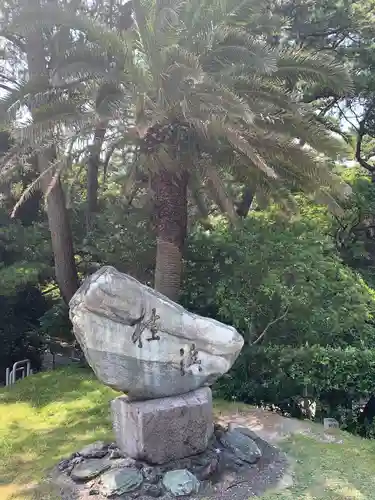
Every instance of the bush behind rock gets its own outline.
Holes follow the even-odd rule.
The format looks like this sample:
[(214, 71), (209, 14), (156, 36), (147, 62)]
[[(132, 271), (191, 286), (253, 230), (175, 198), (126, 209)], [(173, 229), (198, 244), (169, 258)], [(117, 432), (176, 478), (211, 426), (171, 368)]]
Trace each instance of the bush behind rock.
[(251, 404), (273, 404), (282, 406), (284, 402), (305, 394), (318, 401), (318, 419), (328, 416), (337, 418), (343, 427), (355, 432), (359, 413), (358, 401), (369, 397), (373, 393), (375, 385), (375, 351), (370, 349), (349, 348), (338, 348), (319, 346), (292, 348), (288, 346), (247, 346), (228, 375), (219, 380), (215, 388), (216, 395), (229, 400), (236, 400)]

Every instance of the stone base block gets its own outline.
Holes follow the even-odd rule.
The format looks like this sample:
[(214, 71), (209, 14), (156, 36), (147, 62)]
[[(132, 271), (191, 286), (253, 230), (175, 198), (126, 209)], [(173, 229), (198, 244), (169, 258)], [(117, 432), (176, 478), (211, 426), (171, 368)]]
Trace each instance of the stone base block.
[(183, 395), (144, 401), (129, 401), (126, 396), (119, 397), (111, 402), (114, 430), (117, 443), (122, 452), (135, 459), (142, 460), (154, 464), (161, 464), (203, 452), (207, 447), (213, 431), (212, 396), (211, 391), (207, 386)]

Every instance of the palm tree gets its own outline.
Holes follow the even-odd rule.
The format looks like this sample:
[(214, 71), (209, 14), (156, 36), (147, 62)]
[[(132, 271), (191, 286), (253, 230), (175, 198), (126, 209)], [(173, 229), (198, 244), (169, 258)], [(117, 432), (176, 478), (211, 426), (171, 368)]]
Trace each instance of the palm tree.
[(345, 93), (350, 85), (347, 74), (330, 59), (323, 56), (270, 48), (265, 41), (242, 29), (239, 23), (257, 3), (232, 0), (219, 3), (213, 0), (172, 2), (168, 0), (132, 0), (137, 27), (135, 32), (137, 61), (143, 72), (142, 84), (135, 80), (137, 104), (137, 124), (140, 136), (140, 164), (149, 169), (157, 214), (157, 253), (155, 275), (155, 288), (173, 299), (178, 298), (183, 246), (186, 234), (188, 185), (199, 185), (207, 177), (215, 199), (232, 220), (236, 219), (235, 211), (220, 174), (229, 169), (234, 178), (247, 185), (256, 185), (269, 195), (289, 199), (287, 187), (296, 186), (329, 197), (325, 187), (338, 194), (343, 188), (324, 163), (323, 156), (317, 159), (317, 153), (335, 155), (341, 147), (318, 121), (309, 107), (298, 104), (292, 93), (285, 90), (291, 81), (327, 85)]
[[(49, 29), (48, 23), (38, 22), (45, 7), (64, 11), (69, 3), (64, 0), (49, 1), (37, 0), (8, 0), (7, 5), (3, 5), (5, 14), (2, 19), (0, 35), (6, 42), (9, 52), (16, 60), (15, 67), (26, 69), (27, 77), (25, 82), (22, 78), (9, 78), (10, 85), (2, 85), (2, 102), (3, 120), (16, 139), (16, 144), (3, 161), (0, 182), (9, 181), (14, 170), (18, 170), (20, 157), (36, 166), (41, 174), (26, 190), (14, 209), (13, 215), (35, 190), (40, 189), (44, 194), (55, 265), (55, 276), (63, 298), (67, 304), (78, 287), (79, 283), (74, 254), (73, 239), (61, 176), (63, 169), (72, 164), (72, 151), (78, 139), (85, 139), (87, 144), (94, 137), (92, 146), (87, 149), (88, 179), (87, 186), (87, 226), (91, 224), (91, 214), (97, 210), (98, 176), (101, 152), (108, 122), (106, 112), (108, 97), (113, 98), (114, 88), (105, 84), (94, 89), (81, 83), (65, 86), (65, 81), (57, 69), (62, 60), (68, 60), (74, 46), (75, 57), (84, 49), (83, 57), (88, 54), (86, 40), (74, 37), (68, 27), (58, 21)], [(75, 3), (75, 14), (85, 7), (94, 15), (92, 8), (83, 1)], [(24, 127), (17, 124), (19, 116), (28, 112), (30, 116)], [(126, 24), (126, 10), (122, 9), (121, 30)], [(87, 110), (89, 95), (94, 104)], [(1, 72), (0, 79), (7, 81), (5, 73)], [(29, 24), (28, 12), (35, 21)]]
[[(115, 33), (81, 16), (49, 6), (38, 12), (35, 22), (52, 25), (63, 24), (78, 32), (85, 32), (98, 63), (98, 46), (123, 62), (115, 69), (88, 62), (75, 70), (73, 60), (65, 68), (76, 82), (89, 81), (98, 85), (111, 81), (123, 94), (124, 113), (133, 113), (133, 131), (137, 132), (135, 162), (129, 173), (129, 185), (140, 169), (148, 175), (154, 196), (157, 228), (157, 251), (154, 288), (172, 299), (178, 300), (181, 274), (183, 249), (187, 224), (187, 196), (188, 188), (199, 197), (199, 187), (208, 186), (213, 197), (234, 223), (238, 217), (224, 180), (227, 176), (273, 199), (291, 203), (291, 189), (298, 187), (335, 206), (335, 198), (345, 191), (341, 182), (327, 167), (326, 157), (336, 156), (342, 149), (342, 145), (318, 119), (309, 105), (298, 103), (298, 89), (318, 84), (334, 88), (337, 94), (346, 94), (351, 84), (346, 72), (324, 53), (310, 54), (292, 49), (269, 47), (261, 35), (252, 36), (249, 19), (258, 7), (256, 0), (132, 0), (135, 26), (130, 33)], [(33, 12), (29, 12), (18, 24), (32, 24)]]
[[(65, 196), (59, 175), (49, 167), (56, 162), (56, 148), (50, 140), (48, 145), (42, 145), (34, 151), (30, 151), (31, 142), (26, 142), (22, 137), (3, 160), (1, 180), (10, 178), (13, 170), (19, 166), (17, 151), (23, 156), (27, 149), (32, 163), (36, 165), (40, 173), (37, 184), (45, 196), (46, 208), (50, 232), (55, 265), (55, 275), (63, 298), (67, 304), (79, 286), (77, 271), (74, 256), (73, 242), (69, 218), (65, 202)], [(27, 83), (25, 84), (21, 81), (12, 81), (14, 87), (8, 87), (6, 94), (2, 97), (5, 108), (7, 103), (11, 104), (20, 93), (26, 98), (19, 104), (24, 114), (26, 109), (30, 114), (34, 122), (38, 120), (37, 116), (39, 112), (37, 102), (30, 97), (31, 88), (44, 88), (49, 79), (46, 55), (49, 40), (45, 37), (41, 27), (31, 31), (26, 34), (11, 29), (12, 23), (11, 19), (17, 16), (18, 11), (22, 9), (22, 3), (12, 2), (3, 8), (10, 13), (10, 19), (3, 18), (4, 25), (2, 25), (1, 36), (11, 48), (10, 53), (16, 53), (17, 66), (27, 68)], [(31, 1), (31, 6), (36, 9), (40, 8), (39, 0)], [(27, 86), (29, 90), (25, 93)]]

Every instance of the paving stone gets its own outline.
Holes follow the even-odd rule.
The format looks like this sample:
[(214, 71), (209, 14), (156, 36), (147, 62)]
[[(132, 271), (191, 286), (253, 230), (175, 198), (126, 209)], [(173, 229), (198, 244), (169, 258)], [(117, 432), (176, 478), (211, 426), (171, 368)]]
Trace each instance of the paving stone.
[(71, 478), (75, 481), (87, 481), (96, 477), (110, 468), (110, 466), (107, 461), (102, 460), (98, 459), (88, 459), (76, 465), (73, 469), (71, 473)]
[(163, 494), (163, 487), (157, 484), (149, 484), (151, 485), (146, 485), (144, 488), (144, 492), (145, 494), (154, 498), (157, 498), (162, 496)]
[(181, 470), (176, 470), (170, 471), (165, 474), (163, 478), (163, 484), (168, 491), (173, 495), (177, 497), (189, 495), (193, 493), (198, 493), (200, 484), (199, 480), (190, 472), (186, 468)]
[(121, 495), (125, 493), (131, 492), (137, 489), (142, 485), (143, 481), (143, 477), (142, 473), (138, 470), (134, 468), (124, 468), (122, 469), (117, 469), (111, 470), (107, 472), (101, 476), (101, 481), (104, 493), (109, 497), (117, 495)]
[(108, 445), (101, 441), (96, 442), (88, 445), (83, 448), (79, 453), (79, 455), (83, 456), (85, 458), (103, 458), (108, 452)]
[(261, 456), (261, 451), (255, 441), (237, 430), (232, 430), (234, 431), (229, 431), (220, 437), (220, 440), (223, 446), (227, 448), (235, 454), (239, 459), (243, 461), (251, 464), (257, 462)]

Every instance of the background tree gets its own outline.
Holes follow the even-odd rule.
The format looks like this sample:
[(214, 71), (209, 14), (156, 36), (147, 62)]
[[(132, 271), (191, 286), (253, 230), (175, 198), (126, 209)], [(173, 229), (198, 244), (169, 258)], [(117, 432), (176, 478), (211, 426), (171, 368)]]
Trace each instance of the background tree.
[[(68, 338), (71, 334), (66, 308), (54, 281), (52, 252), (48, 238), (48, 219), (33, 191), (49, 176), (48, 193), (58, 178), (65, 192), (78, 272), (83, 277), (108, 263), (152, 286), (159, 231), (159, 267), (162, 271), (160, 235), (168, 242), (170, 228), (176, 227), (173, 254), (181, 258), (182, 236), (188, 232), (180, 302), (191, 310), (237, 326), (250, 346), (228, 378), (221, 380), (220, 394), (254, 403), (263, 400), (274, 403), (309, 390), (321, 402), (322, 413), (356, 423), (352, 403), (373, 387), (374, 316), (374, 186), (371, 169), (374, 142), (369, 111), (360, 145), (361, 158), (371, 167), (353, 166), (361, 121), (371, 106), (373, 20), (369, 10), (371, 3), (346, 2), (312, 3), (306, 0), (262, 3), (244, 2), (237, 11), (238, 2), (172, 2), (166, 0), (143, 2), (42, 0), (38, 12), (30, 2), (3, 2), (4, 51), (0, 63), (0, 87), (6, 127), (11, 133), (11, 149), (4, 137), (0, 210), (0, 266), (1, 338), (5, 346), (0, 363), (11, 364), (14, 356), (34, 356), (37, 367), (44, 334)], [(43, 81), (30, 81), (25, 40), (36, 31), (42, 34), (44, 60)], [(99, 188), (93, 190), (99, 211), (88, 214), (88, 165), (94, 155), (97, 167), (90, 169)], [(173, 279), (165, 283), (167, 294), (177, 296), (180, 261), (175, 259)], [(39, 172), (38, 156), (47, 152), (54, 154), (45, 171)], [(167, 204), (172, 179), (183, 196)], [(104, 140), (95, 142), (95, 133), (105, 120)], [(337, 201), (346, 182), (352, 187), (351, 195)], [(15, 220), (7, 216), (18, 199)], [(232, 224), (220, 215), (221, 210), (229, 214)], [(81, 230), (91, 217), (90, 232)], [(350, 150), (339, 154), (345, 142)], [(129, 25), (134, 16), (138, 25)]]
[[(40, 148), (38, 152), (33, 151), (38, 170), (43, 174), (40, 180), (41, 188), (45, 197), (52, 244), (54, 254), (56, 279), (59, 285), (64, 300), (68, 302), (78, 287), (78, 278), (74, 258), (74, 251), (69, 219), (65, 203), (65, 198), (59, 175), (52, 172), (49, 167), (56, 159), (56, 149), (53, 145), (53, 129), (47, 133), (50, 142), (48, 146)], [(42, 89), (50, 85), (47, 53), (51, 58), (54, 54), (48, 53), (52, 34), (37, 28), (27, 33), (17, 30), (15, 19), (22, 10), (25, 2), (11, 3), (4, 17), (2, 34), (6, 41), (6, 46), (12, 44), (13, 53), (17, 53), (17, 65), (24, 67), (29, 88), (37, 88)], [(27, 103), (23, 102), (31, 115), (32, 122), (38, 121), (36, 101), (29, 98)], [(42, 5), (36, 0), (28, 4), (37, 12), (42, 10)], [(8, 165), (2, 175), (6, 178), (11, 173), (12, 168)], [(13, 92), (18, 93), (22, 82), (18, 82)], [(19, 142), (24, 149), (24, 138), (18, 137)], [(13, 129), (17, 136), (17, 126)]]
[[(338, 155), (341, 147), (321, 124), (309, 106), (300, 106), (287, 89), (289, 80), (302, 81), (306, 87), (325, 82), (339, 93), (345, 93), (350, 85), (346, 72), (330, 58), (287, 50), (277, 50), (238, 25), (256, 4), (232, 1), (219, 5), (208, 0), (202, 4), (191, 1), (174, 5), (136, 0), (132, 2), (136, 24), (130, 34), (117, 35), (67, 10), (63, 12), (51, 4), (41, 14), (43, 23), (51, 28), (60, 22), (94, 40), (94, 47), (105, 48), (124, 65), (109, 73), (106, 64), (99, 69), (90, 63), (76, 72), (76, 82), (82, 74), (91, 74), (91, 80), (101, 85), (109, 80), (123, 92), (124, 115), (132, 109), (138, 140), (131, 139), (138, 146), (134, 165), (130, 170), (130, 180), (137, 178), (135, 172), (140, 169), (150, 174), (150, 185), (154, 193), (157, 232), (157, 252), (155, 274), (155, 288), (173, 299), (178, 298), (181, 276), (182, 253), (187, 227), (187, 186), (208, 185), (217, 204), (235, 221), (236, 215), (230, 194), (223, 179), (230, 178), (246, 185), (256, 185), (260, 196), (291, 203), (290, 188), (298, 185), (334, 205), (334, 197), (342, 193), (342, 183), (327, 168), (317, 153)], [(27, 23), (32, 21), (34, 9), (27, 10)], [(26, 22), (26, 12), (19, 22)], [(192, 11), (201, 13), (193, 17)]]

